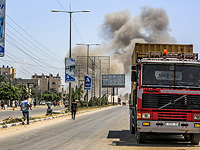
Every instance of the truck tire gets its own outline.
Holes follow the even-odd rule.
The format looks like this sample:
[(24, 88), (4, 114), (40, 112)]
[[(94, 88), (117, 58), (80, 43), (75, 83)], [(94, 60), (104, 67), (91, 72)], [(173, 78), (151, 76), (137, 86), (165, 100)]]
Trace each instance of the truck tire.
[(136, 135), (138, 143), (145, 143), (147, 134), (144, 132), (139, 132), (137, 129), (137, 137)]
[(200, 138), (200, 134), (192, 134), (190, 135), (191, 141), (191, 143), (197, 145), (199, 144)]
[(135, 127), (133, 125), (133, 119), (131, 114), (130, 116), (130, 130), (131, 134), (135, 134)]

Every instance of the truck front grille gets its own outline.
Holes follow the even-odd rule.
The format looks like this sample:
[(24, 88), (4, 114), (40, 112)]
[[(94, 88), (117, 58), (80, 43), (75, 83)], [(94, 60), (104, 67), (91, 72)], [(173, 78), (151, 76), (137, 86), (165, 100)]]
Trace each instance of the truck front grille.
[(158, 113), (158, 120), (168, 120), (169, 121), (174, 120), (172, 121), (176, 120), (177, 122), (177, 120), (182, 121), (186, 121), (187, 119), (187, 114), (185, 113), (172, 113), (166, 112), (168, 113)]
[(145, 108), (149, 108), (166, 109), (181, 109), (196, 110), (200, 110), (200, 95), (185, 95), (187, 96), (171, 94), (170, 95), (162, 94), (152, 94), (144, 93), (142, 96), (142, 107)]

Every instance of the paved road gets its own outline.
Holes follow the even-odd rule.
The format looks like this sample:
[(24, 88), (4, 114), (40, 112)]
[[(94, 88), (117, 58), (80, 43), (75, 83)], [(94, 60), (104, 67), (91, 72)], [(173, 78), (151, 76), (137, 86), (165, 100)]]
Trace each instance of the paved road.
[[(2, 120), (9, 117), (22, 117), (22, 112), (20, 110), (17, 110), (13, 111), (0, 111), (0, 120)], [(42, 114), (46, 114), (47, 108), (47, 107), (45, 108), (39, 108), (30, 110), (30, 116), (34, 116)], [(64, 109), (64, 107), (53, 107), (52, 109), (56, 111)]]
[(129, 123), (128, 106), (120, 106), (90, 113), (83, 115), (77, 116), (75, 120), (67, 119), (58, 123), (49, 125), (35, 129), (15, 134), (0, 138), (0, 150), (14, 149), (27, 150), (25, 149), (34, 150), (36, 149), (41, 150), (65, 150), (63, 149), (70, 150), (74, 149), (81, 150), (114, 150), (118, 149), (125, 150), (123, 149), (146, 150), (153, 150), (160, 149), (164, 150), (175, 149), (184, 149), (191, 150), (199, 149), (200, 147), (193, 145), (186, 141), (180, 136), (152, 136), (148, 138), (146, 144), (138, 144), (135, 140), (134, 135), (130, 134), (129, 127)]

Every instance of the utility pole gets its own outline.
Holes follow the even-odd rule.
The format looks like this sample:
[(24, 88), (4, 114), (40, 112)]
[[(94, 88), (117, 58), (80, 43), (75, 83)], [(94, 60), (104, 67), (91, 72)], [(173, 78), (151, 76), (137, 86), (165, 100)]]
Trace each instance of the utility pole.
[[(71, 11), (71, 3), (70, 6), (70, 11), (61, 11), (54, 9), (53, 8), (52, 12), (60, 12), (69, 13), (70, 15), (70, 33), (69, 48), (69, 58), (71, 58), (71, 17), (72, 15), (70, 14), (74, 13), (85, 12), (90, 12), (90, 10), (76, 11)], [(71, 98), (71, 82), (69, 82), (69, 109), (67, 110), (71, 111), (71, 101), (72, 103)]]
[[(89, 46), (92, 45), (102, 45), (100, 43), (92, 44), (84, 44), (78, 43), (75, 45), (86, 45), (87, 47), (87, 75), (89, 72), (88, 73), (89, 64)], [(87, 103), (86, 101), (87, 104), (87, 108), (88, 106), (88, 89), (87, 92)]]

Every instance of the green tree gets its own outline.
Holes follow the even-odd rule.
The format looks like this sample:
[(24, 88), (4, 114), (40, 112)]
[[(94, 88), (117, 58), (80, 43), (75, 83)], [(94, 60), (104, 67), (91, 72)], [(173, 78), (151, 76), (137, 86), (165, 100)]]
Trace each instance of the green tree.
[(91, 97), (89, 102), (88, 105), (91, 106), (99, 106), (99, 98), (95, 97)]
[(21, 96), (21, 100), (27, 99), (29, 97), (29, 93), (28, 93), (26, 85), (22, 83), (17, 84), (16, 86), (20, 91), (21, 95), (19, 96)]
[(8, 84), (8, 78), (4, 75), (0, 75), (0, 87), (3, 87), (4, 84)]
[(61, 97), (60, 96), (56, 94), (55, 96), (54, 94), (54, 99), (56, 102), (60, 101)]
[(54, 88), (49, 89), (51, 90), (46, 90), (43, 92), (41, 100), (49, 101), (53, 101), (51, 102), (56, 101), (56, 102), (60, 101), (62, 93), (63, 92), (56, 92), (58, 91)]
[(76, 89), (72, 88), (72, 101), (74, 99), (78, 99), (80, 102), (80, 99), (82, 96), (83, 91), (84, 93), (83, 88), (83, 84), (81, 84), (78, 88), (77, 84), (75, 88)]
[(4, 84), (4, 86), (0, 88), (0, 99), (9, 100), (13, 101), (16, 100), (20, 100), (21, 95), (20, 91), (17, 87), (11, 86), (7, 84)]
[(16, 88), (18, 87), (12, 86), (11, 87), (11, 96), (12, 94), (11, 101), (18, 100), (22, 99), (21, 98), (21, 93), (20, 89)]
[(101, 98), (101, 104), (102, 106), (107, 105), (108, 100), (106, 96), (106, 94), (104, 94)]
[(53, 101), (53, 95), (51, 94), (42, 94), (41, 100), (48, 101)]
[(41, 90), (40, 90), (36, 88), (31, 88), (31, 93), (32, 99), (33, 97), (36, 101), (36, 99), (39, 100), (41, 99)]

